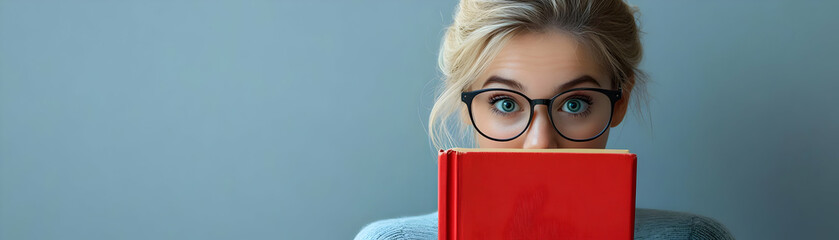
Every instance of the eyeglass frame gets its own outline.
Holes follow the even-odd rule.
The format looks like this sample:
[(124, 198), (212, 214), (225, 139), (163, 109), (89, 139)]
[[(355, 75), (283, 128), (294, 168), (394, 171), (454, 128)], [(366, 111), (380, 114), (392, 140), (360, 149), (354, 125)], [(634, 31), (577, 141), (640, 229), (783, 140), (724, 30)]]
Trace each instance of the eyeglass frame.
[[(598, 134), (593, 137), (579, 140), (570, 138), (564, 135), (557, 127), (553, 119), (553, 114), (549, 113), (548, 115), (553, 127), (559, 135), (568, 140), (576, 142), (581, 142), (590, 141), (599, 137), (608, 129), (611, 124), (614, 113), (614, 107), (617, 101), (621, 99), (622, 95), (622, 90), (619, 86), (617, 90), (611, 90), (599, 88), (575, 88), (566, 90), (557, 94), (549, 99), (531, 99), (523, 93), (511, 89), (499, 88), (490, 88), (461, 93), (461, 101), (465, 103), (469, 112), (470, 119), (474, 128), (483, 136), (492, 140), (502, 142), (510, 141), (517, 138), (527, 131), (533, 119), (535, 106), (538, 104), (544, 104), (550, 110), (553, 103), (556, 98), (566, 93), (574, 91), (593, 91), (605, 94), (611, 100), (611, 106), (609, 119), (606, 125)], [(490, 91), (504, 91), (517, 94), (525, 98), (529, 102), (530, 106), (529, 120), (525, 127), (520, 133), (513, 137), (506, 139), (499, 139), (491, 137), (482, 132), (477, 126), (472, 111), (472, 102), (475, 96), (481, 93)]]

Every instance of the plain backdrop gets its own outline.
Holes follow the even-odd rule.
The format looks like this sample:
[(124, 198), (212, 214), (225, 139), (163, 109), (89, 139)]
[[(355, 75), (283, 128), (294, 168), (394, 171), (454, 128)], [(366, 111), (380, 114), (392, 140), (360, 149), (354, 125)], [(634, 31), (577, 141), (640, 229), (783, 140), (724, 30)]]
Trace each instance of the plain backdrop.
[[(425, 133), (427, 117), (440, 76), (435, 64), (444, 27), (450, 24), (456, 1), (51, 1), (1, 0), (0, 5), (0, 239), (351, 239), (365, 224), (381, 219), (436, 212), (436, 154)], [(825, 239), (839, 235), (839, 155), (837, 151), (839, 70), (839, 1), (764, 1), (631, 1), (639, 7), (646, 56), (641, 67), (650, 74), (650, 102), (640, 118), (634, 113), (610, 136), (609, 148), (627, 148), (638, 155), (637, 207), (685, 211), (713, 217), (727, 226), (738, 239)]]

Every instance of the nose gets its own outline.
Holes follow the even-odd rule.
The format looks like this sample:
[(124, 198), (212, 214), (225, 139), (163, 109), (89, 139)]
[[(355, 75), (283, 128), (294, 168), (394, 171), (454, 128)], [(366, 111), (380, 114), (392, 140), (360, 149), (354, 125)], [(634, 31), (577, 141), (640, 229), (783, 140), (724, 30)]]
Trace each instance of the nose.
[(524, 145), (521, 148), (528, 149), (537, 149), (558, 148), (557, 133), (553, 126), (549, 116), (548, 106), (538, 105), (534, 109), (534, 115), (526, 133)]

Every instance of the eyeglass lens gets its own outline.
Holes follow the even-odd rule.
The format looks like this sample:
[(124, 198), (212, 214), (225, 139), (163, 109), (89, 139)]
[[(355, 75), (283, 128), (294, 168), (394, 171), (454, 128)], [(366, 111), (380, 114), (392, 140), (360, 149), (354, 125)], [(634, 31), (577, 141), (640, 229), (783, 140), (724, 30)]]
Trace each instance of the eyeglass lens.
[[(549, 108), (553, 125), (566, 138), (581, 140), (592, 138), (601, 133), (607, 126), (611, 117), (612, 105), (611, 101), (607, 95), (598, 91), (586, 90), (573, 90), (556, 97)], [(512, 92), (500, 90), (491, 90), (476, 95), (472, 100), (471, 113), (476, 126), (481, 133), (495, 139), (509, 139), (517, 136), (525, 131), (533, 113), (528, 100), (522, 95)]]

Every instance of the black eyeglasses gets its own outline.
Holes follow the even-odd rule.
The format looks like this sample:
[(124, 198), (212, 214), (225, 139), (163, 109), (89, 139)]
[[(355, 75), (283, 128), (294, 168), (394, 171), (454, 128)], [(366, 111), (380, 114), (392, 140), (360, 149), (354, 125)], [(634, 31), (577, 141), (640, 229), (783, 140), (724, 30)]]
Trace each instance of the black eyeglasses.
[(535, 105), (540, 104), (547, 105), (549, 112), (549, 117), (556, 131), (563, 137), (571, 141), (580, 142), (592, 140), (603, 134), (610, 124), (615, 103), (621, 98), (621, 89), (611, 90), (596, 88), (577, 88), (564, 91), (549, 99), (531, 99), (519, 92), (509, 89), (491, 88), (461, 93), (461, 99), (467, 106), (473, 125), (478, 132), (485, 137), (497, 141), (510, 141), (524, 133), (532, 121)]

